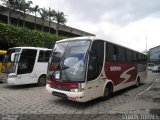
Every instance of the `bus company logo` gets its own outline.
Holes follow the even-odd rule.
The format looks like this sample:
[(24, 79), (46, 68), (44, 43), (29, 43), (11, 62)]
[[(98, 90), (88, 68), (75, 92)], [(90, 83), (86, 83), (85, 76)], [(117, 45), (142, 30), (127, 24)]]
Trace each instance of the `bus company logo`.
[(121, 67), (119, 66), (110, 66), (110, 71), (121, 71)]
[(130, 79), (131, 75), (132, 74), (128, 74), (128, 72), (134, 70), (135, 68), (136, 67), (131, 67), (133, 68), (130, 68), (123, 72), (120, 76), (120, 78), (123, 78), (125, 80), (120, 84), (124, 83)]

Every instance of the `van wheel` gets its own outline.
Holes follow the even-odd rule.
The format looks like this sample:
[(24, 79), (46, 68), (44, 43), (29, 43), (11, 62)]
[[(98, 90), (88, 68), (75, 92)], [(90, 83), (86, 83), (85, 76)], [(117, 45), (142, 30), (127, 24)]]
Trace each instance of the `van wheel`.
[(39, 77), (38, 82), (38, 86), (45, 86), (46, 84), (46, 77), (47, 76), (43, 75)]
[(107, 85), (104, 90), (104, 91), (103, 95), (102, 100), (106, 100), (110, 97), (112, 92), (111, 87), (110, 87)]
[(137, 87), (138, 88), (140, 84), (140, 78), (138, 76), (135, 87)]

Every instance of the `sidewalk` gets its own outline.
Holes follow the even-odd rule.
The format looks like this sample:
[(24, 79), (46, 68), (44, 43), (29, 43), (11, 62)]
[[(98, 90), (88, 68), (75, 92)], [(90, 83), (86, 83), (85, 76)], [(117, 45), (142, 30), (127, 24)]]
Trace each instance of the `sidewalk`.
[(146, 84), (149, 84), (149, 87), (145, 90), (141, 92), (136, 96), (135, 97), (131, 102), (115, 107), (109, 111), (109, 114), (122, 114), (122, 118), (127, 119), (141, 119), (146, 120), (144, 119), (153, 120), (160, 120), (160, 75), (158, 74), (157, 73), (157, 78), (153, 80), (155, 81), (148, 80), (147, 79)]

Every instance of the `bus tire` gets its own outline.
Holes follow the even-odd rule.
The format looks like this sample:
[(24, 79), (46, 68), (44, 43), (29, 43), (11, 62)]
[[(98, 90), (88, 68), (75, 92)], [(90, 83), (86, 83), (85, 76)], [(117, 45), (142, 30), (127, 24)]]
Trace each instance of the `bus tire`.
[(102, 98), (102, 100), (106, 100), (111, 96), (112, 92), (112, 86), (107, 85), (104, 90)]
[(136, 81), (136, 83), (135, 87), (138, 88), (140, 84), (140, 77), (138, 77)]
[(46, 84), (46, 75), (41, 75), (38, 80), (38, 86), (45, 86)]

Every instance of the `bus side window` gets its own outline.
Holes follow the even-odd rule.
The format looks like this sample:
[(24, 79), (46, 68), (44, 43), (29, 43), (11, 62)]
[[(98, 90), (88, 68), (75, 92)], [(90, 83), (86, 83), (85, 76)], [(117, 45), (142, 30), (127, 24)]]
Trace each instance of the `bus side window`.
[(18, 68), (17, 74), (25, 74), (30, 73), (34, 70), (33, 69), (35, 62), (37, 51), (37, 50), (23, 49), (20, 57)]
[(137, 53), (136, 52), (132, 52), (132, 59), (133, 57), (132, 61), (135, 63), (137, 63)]
[(40, 50), (38, 60), (38, 62), (48, 62), (50, 57), (51, 51), (47, 50), (47, 51)]
[(110, 43), (109, 42), (106, 46), (106, 60), (112, 61), (116, 61), (119, 53), (116, 46)]
[(94, 41), (92, 45), (92, 49), (90, 49), (94, 52), (91, 54), (90, 55), (89, 63), (88, 68), (88, 77), (87, 75), (88, 81), (90, 81), (96, 79), (100, 74), (102, 69), (104, 56), (104, 42), (102, 41)]
[(132, 62), (132, 54), (131, 50), (127, 49), (126, 50), (126, 61), (128, 62)]
[(118, 47), (118, 51), (117, 60), (123, 62), (125, 61), (125, 49), (119, 46)]

